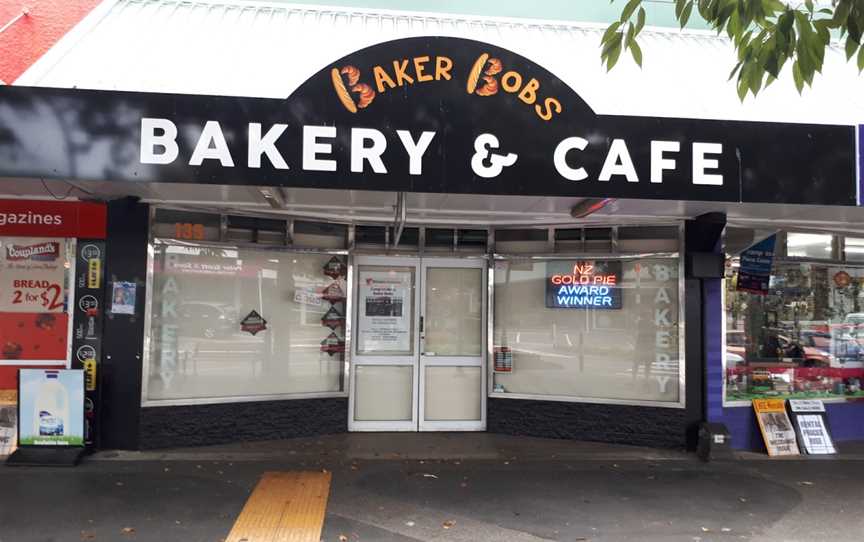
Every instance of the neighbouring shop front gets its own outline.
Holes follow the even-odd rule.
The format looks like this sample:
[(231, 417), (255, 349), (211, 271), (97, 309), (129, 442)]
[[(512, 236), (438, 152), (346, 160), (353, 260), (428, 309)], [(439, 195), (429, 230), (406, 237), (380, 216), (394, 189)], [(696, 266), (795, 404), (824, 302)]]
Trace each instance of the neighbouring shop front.
[[(772, 209), (817, 207), (858, 214), (855, 127), (847, 126), (599, 115), (555, 75), (520, 55), (487, 43), (447, 37), (414, 37), (374, 45), (329, 63), (283, 100), (233, 97), (13, 87), (0, 88), (1, 177), (70, 179), (108, 201), (106, 312), (101, 385), (103, 446), (145, 448), (288, 437), (348, 431), (485, 431), (672, 447), (691, 445), (700, 421), (728, 421), (735, 445), (748, 446), (753, 414), (740, 402), (756, 396), (804, 395), (832, 399), (857, 417), (864, 355), (857, 338), (864, 321), (854, 236), (727, 224), (728, 209), (745, 208), (756, 222), (770, 223)], [(766, 294), (739, 292), (735, 276), (740, 252), (774, 233), (778, 248)], [(531, 224), (526, 215), (566, 204), (569, 219)], [(511, 218), (472, 216), (491, 203), (522, 206)], [(835, 417), (835, 433), (860, 438), (861, 427)], [(230, 198), (244, 193), (267, 203), (268, 209), (246, 208)], [(375, 219), (366, 209), (392, 206), (391, 217)], [(425, 211), (438, 196), (448, 218)], [(131, 198), (137, 189), (159, 191), (159, 198)], [(678, 214), (653, 212), (656, 205), (688, 209)], [(229, 194), (218, 204), (206, 202), (215, 193)]]

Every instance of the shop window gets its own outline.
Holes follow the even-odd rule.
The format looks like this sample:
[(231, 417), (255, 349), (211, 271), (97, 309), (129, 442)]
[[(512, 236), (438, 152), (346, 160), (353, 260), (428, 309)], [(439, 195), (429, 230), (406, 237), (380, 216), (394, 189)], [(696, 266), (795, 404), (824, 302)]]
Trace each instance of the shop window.
[(844, 246), (845, 260), (849, 262), (864, 262), (864, 238), (858, 238), (846, 237), (844, 240)]
[(612, 228), (585, 228), (585, 252), (592, 252), (609, 253), (613, 251), (613, 240)]
[(293, 245), (297, 247), (331, 249), (342, 249), (346, 247), (347, 243), (347, 226), (342, 224), (322, 223), (318, 222), (298, 221), (294, 221), (293, 238)]
[(786, 244), (787, 256), (791, 257), (821, 259), (831, 259), (834, 257), (833, 252), (833, 236), (829, 234), (793, 233), (789, 232), (786, 236)]
[(227, 216), (227, 223), (226, 240), (230, 242), (252, 243), (256, 244), (284, 246), (287, 240), (286, 230), (287, 224), (286, 220), (241, 216)]
[(549, 231), (546, 229), (525, 229), (501, 229), (495, 230), (495, 252), (501, 254), (538, 253), (549, 253)]
[(454, 248), (454, 235), (455, 233), (453, 229), (435, 228), (427, 228), (425, 231), (425, 248), (432, 251), (439, 250), (452, 251)]
[(661, 405), (678, 405), (683, 400), (679, 368), (683, 348), (679, 332), (679, 257), (649, 258), (546, 259), (538, 260), (511, 258), (496, 260), (494, 270), (494, 349), (491, 396), (527, 396), (559, 400), (591, 400), (609, 402), (649, 402)]
[(679, 251), (678, 226), (642, 226), (640, 227), (619, 227), (618, 232), (618, 250), (623, 253), (675, 252)]
[[(864, 267), (784, 261), (774, 261), (768, 291), (763, 295), (737, 290), (739, 263), (734, 259), (728, 271), (726, 296), (725, 401), (748, 401), (762, 397), (838, 399), (864, 396), (861, 388), (864, 373)], [(827, 235), (807, 246), (802, 242), (790, 244), (790, 251), (796, 247), (795, 256), (805, 255), (804, 246), (809, 247), (807, 254), (825, 253)], [(789, 234), (790, 239), (800, 239), (797, 234)]]
[(0, 282), (0, 365), (30, 364), (65, 365), (68, 359), (71, 301), (69, 294), (71, 284), (75, 241), (67, 238), (0, 237)]
[(487, 247), (488, 235), (487, 231), (482, 229), (459, 229), (457, 232), (457, 244), (458, 250), (466, 252), (485, 252)]
[(387, 239), (388, 235), (386, 226), (381, 226), (357, 225), (355, 229), (355, 242), (358, 247), (385, 247), (387, 243)]
[(345, 299), (345, 262), (342, 256), (269, 250), (155, 243), (154, 251), (150, 338), (146, 397), (148, 401), (220, 401), (271, 396), (338, 393), (342, 391)]
[[(394, 248), (409, 248), (416, 249), (419, 245), (419, 228), (413, 227), (404, 227), (401, 234), (398, 244)], [(395, 228), (389, 227), (389, 232), (391, 248), (395, 245)]]

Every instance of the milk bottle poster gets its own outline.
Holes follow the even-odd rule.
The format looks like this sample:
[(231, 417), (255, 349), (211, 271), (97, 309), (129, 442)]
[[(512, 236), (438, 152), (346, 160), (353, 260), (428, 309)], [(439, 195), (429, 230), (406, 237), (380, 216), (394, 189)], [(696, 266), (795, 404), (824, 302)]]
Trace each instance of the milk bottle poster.
[(83, 370), (64, 370), (20, 369), (19, 374), (19, 444), (23, 446), (31, 445), (42, 446), (82, 446), (84, 429), (83, 416), (84, 383)]
[(358, 338), (357, 351), (361, 353), (384, 353), (393, 354), (400, 353), (409, 354), (412, 350), (411, 336), (413, 285), (413, 273), (409, 271), (373, 271), (361, 269), (359, 279)]

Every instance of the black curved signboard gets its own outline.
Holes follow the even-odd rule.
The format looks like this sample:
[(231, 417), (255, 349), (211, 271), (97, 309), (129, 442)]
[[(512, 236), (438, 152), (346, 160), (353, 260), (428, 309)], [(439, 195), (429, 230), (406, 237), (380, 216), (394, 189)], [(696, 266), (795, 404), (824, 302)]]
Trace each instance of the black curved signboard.
[[(250, 98), (14, 87), (0, 87), (0, 176), (96, 180), (234, 184), (451, 193), (543, 195), (840, 205), (856, 205), (855, 135), (853, 126), (791, 124), (596, 115), (573, 90), (551, 73), (523, 57), (496, 46), (459, 38), (419, 37), (383, 43), (355, 52), (325, 67), (284, 100)], [(632, 100), (641, 99), (636, 88)]]

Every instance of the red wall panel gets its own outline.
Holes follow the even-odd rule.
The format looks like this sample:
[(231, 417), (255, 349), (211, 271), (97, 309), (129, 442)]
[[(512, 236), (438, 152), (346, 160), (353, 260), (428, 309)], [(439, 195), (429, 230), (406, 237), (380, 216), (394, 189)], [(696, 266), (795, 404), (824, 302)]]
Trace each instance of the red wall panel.
[(29, 13), (14, 23), (0, 35), (0, 79), (8, 84), (12, 83), (97, 5), (102, 1), (99, 0), (0, 0), (0, 28), (21, 13), (23, 7), (27, 6)]

